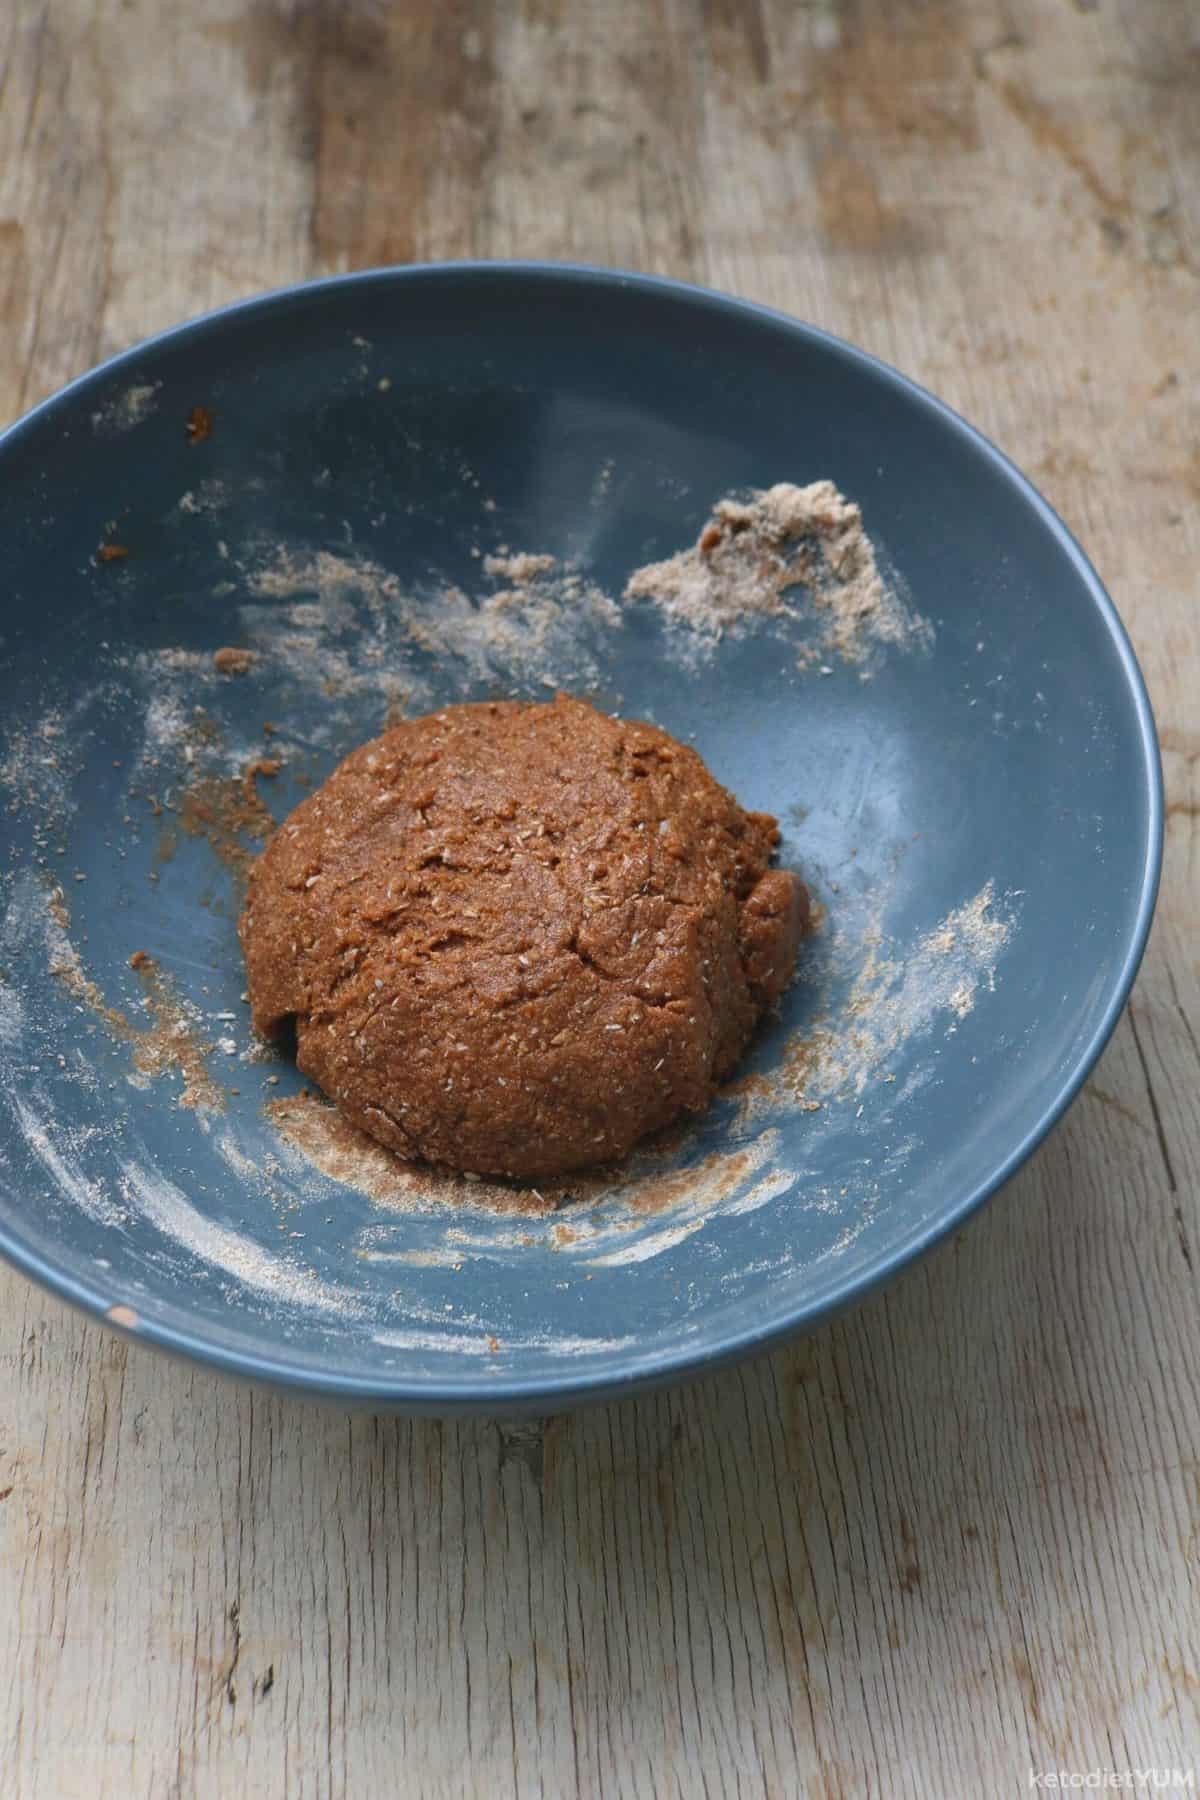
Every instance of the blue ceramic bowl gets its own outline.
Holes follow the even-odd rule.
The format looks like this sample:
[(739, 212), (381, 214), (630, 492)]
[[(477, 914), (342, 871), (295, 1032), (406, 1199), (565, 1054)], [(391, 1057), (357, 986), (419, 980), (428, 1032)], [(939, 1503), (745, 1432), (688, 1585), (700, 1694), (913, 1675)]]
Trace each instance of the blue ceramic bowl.
[[(1030, 484), (974, 430), (899, 374), (828, 336), (762, 309), (667, 282), (586, 269), (496, 265), (401, 269), (327, 281), (237, 306), (161, 336), (76, 382), (0, 437), (4, 775), (0, 1028), (0, 1248), (14, 1265), (89, 1312), (217, 1367), (347, 1401), (428, 1411), (554, 1409), (709, 1367), (815, 1323), (897, 1271), (965, 1220), (1019, 1166), (1066, 1109), (1108, 1039), (1143, 952), (1159, 874), (1162, 804), (1153, 718), (1127, 636), (1083, 553)], [(697, 1127), (551, 1217), (496, 1215), (470, 1192), (397, 1201), (392, 1170), (311, 1162), (264, 1109), (301, 1087), (293, 1067), (256, 1057), (241, 996), (236, 875), (214, 852), (204, 798), (269, 744), (285, 765), (261, 790), (276, 818), (388, 715), (500, 689), (543, 695), (556, 680), (694, 741), (722, 781), (784, 823), (783, 859), (804, 869), (828, 916), (797, 983), (750, 1058), (760, 1081), (720, 1101)], [(705, 646), (643, 604), (606, 625), (591, 607), (520, 654), (478, 625), (485, 556), (502, 548), (551, 553), (615, 596), (633, 568), (692, 543), (714, 500), (733, 491), (827, 476), (859, 504), (892, 586), (930, 627), (857, 663), (822, 654), (807, 668), (777, 619)], [(211, 654), (224, 645), (258, 650), (248, 675), (217, 675)], [(163, 972), (148, 990), (128, 959), (141, 949)]]

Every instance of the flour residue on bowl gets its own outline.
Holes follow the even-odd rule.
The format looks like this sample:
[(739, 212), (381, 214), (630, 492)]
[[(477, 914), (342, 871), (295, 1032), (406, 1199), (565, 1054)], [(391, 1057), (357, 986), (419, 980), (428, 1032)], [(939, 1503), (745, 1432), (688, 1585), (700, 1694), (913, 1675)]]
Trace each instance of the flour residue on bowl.
[(77, 783), (92, 739), (94, 718), (106, 708), (121, 703), (121, 681), (103, 676), (92, 685), (65, 698), (60, 696), (36, 705), (32, 697), (10, 707), (3, 721), (4, 752), (0, 759), (0, 803), (11, 816), (26, 826), (35, 852), (44, 855), (58, 851), (62, 833), (77, 811)]
[(905, 1045), (928, 1034), (940, 1017), (951, 1035), (974, 1008), (979, 991), (994, 989), (997, 959), (1012, 935), (1012, 918), (998, 910), (993, 882), (987, 882), (972, 898), (950, 912), (908, 950), (886, 945), (877, 922), (864, 933), (859, 965), (838, 1020), (790, 1043), (783, 1059), (783, 1079), (798, 1097), (820, 1100), (861, 1097), (870, 1079), (888, 1073), (887, 1065)]
[(483, 1204), (496, 1212), (538, 1217), (555, 1210), (562, 1202), (556, 1189), (548, 1183), (544, 1189), (497, 1182), (472, 1181), (460, 1175), (405, 1162), (350, 1123), (333, 1105), (306, 1090), (268, 1101), (263, 1110), (280, 1135), (282, 1145), (303, 1159), (302, 1163), (334, 1181), (359, 1191), (384, 1208), (401, 1211), (420, 1211), (464, 1204)]
[[(110, 1005), (97, 984), (85, 971), (79, 953), (69, 935), (70, 920), (64, 892), (60, 887), (48, 887), (40, 883), (26, 883), (21, 891), (26, 903), (41, 909), (48, 970), (71, 997), (85, 1007), (116, 1037), (127, 1040), (135, 1035), (133, 1026), (121, 1010)], [(18, 896), (14, 895), (12, 904), (16, 904)]]
[(687, 641), (691, 659), (710, 660), (723, 636), (744, 634), (755, 622), (809, 617), (816, 626), (816, 640), (801, 645), (796, 655), (801, 666), (819, 665), (823, 656), (861, 664), (871, 649), (884, 644), (912, 648), (929, 640), (931, 627), (903, 601), (896, 587), (885, 582), (859, 506), (842, 495), (833, 482), (823, 479), (801, 487), (784, 481), (743, 499), (726, 498), (718, 502), (694, 545), (636, 571), (625, 584), (626, 601), (650, 601)]
[(134, 383), (110, 399), (100, 408), (91, 414), (92, 430), (101, 435), (113, 435), (127, 432), (143, 422), (157, 410), (157, 396), (163, 384), (159, 381), (145, 383)]
[(732, 1083), (740, 1123), (744, 1128), (783, 1105), (817, 1112), (834, 1103), (860, 1102), (870, 1089), (873, 1106), (895, 1107), (930, 1070), (926, 1060), (899, 1092), (891, 1063), (941, 1025), (951, 1037), (975, 1006), (980, 993), (994, 991), (998, 961), (1015, 928), (1015, 896), (1001, 903), (991, 880), (908, 947), (887, 940), (880, 926), (881, 896), (874, 896), (856, 918), (833, 928), (833, 940), (824, 957), (823, 977), (843, 981), (848, 989), (834, 1012), (791, 1032), (772, 1071)]
[[(204, 840), (235, 904), (248, 866), (294, 793), (271, 804), (282, 784), (320, 778), (335, 758), (393, 719), (485, 693), (609, 689), (632, 624), (664, 626), (654, 648), (667, 680), (707, 665), (722, 640), (762, 631), (784, 636), (796, 666), (825, 673), (835, 660), (867, 673), (884, 650), (917, 650), (929, 635), (867, 537), (859, 509), (830, 483), (786, 484), (718, 501), (696, 544), (629, 574), (619, 594), (605, 592), (585, 565), (501, 541), (494, 508), (481, 506), (471, 577), (391, 569), (340, 531), (312, 544), (241, 540), (219, 522), (230, 500), (225, 486), (206, 478), (179, 498), (161, 528), (212, 539), (211, 635), (182, 642), (107, 646), (88, 691), (52, 696), (6, 731), (6, 791), (44, 865), (15, 896), (34, 923), (41, 965), (67, 1002), (101, 1024), (128, 1059), (126, 1079), (140, 1085), (168, 1076), (164, 1092), (193, 1113), (229, 1178), (271, 1210), (281, 1236), (280, 1251), (206, 1215), (207, 1201), (124, 1145), (121, 1193), (106, 1195), (86, 1160), (96, 1144), (70, 1141), (39, 1109), (18, 1123), (38, 1163), (80, 1209), (118, 1224), (136, 1208), (179, 1250), (264, 1298), (328, 1313), (366, 1306), (383, 1342), (447, 1341), (447, 1331), (488, 1345), (505, 1323), (451, 1311), (423, 1321), (415, 1294), (331, 1284), (306, 1264), (301, 1212), (313, 1205), (334, 1218), (339, 1187), (366, 1196), (374, 1210), (353, 1244), (367, 1265), (440, 1271), (549, 1248), (563, 1272), (583, 1280), (666, 1256), (723, 1218), (746, 1217), (778, 1203), (831, 1215), (837, 1227), (829, 1255), (845, 1250), (871, 1218), (885, 1170), (855, 1165), (837, 1191), (783, 1150), (780, 1131), (741, 1095), (716, 1099), (720, 1148), (699, 1150), (687, 1131), (637, 1152), (624, 1167), (523, 1187), (412, 1168), (354, 1130), (322, 1099), (275, 1095), (234, 1003), (243, 978), (232, 918), (223, 929), (221, 969), (162, 968), (171, 950), (139, 961), (132, 998), (125, 963), (153, 936), (154, 896), (192, 837)], [(836, 915), (833, 933), (853, 991), (846, 1016), (791, 1044), (771, 1085), (771, 1108), (811, 1108), (814, 1134), (834, 1097), (857, 1098), (901, 1045), (973, 1000), (999, 947), (986, 905), (943, 922), (951, 937), (908, 958)], [(103, 856), (139, 855), (137, 882), (148, 882), (117, 966), (102, 970), (84, 931), (72, 931), (64, 869), (54, 864), (69, 822), (85, 816), (98, 767), (114, 800)], [(0, 1064), (11, 1084), (30, 1055), (61, 1039), (61, 1016), (0, 983)], [(217, 1052), (233, 1055), (277, 1136), (268, 1153), (232, 1103), (212, 1072)], [(130, 389), (100, 430), (128, 429), (155, 409), (155, 388)], [(103, 1104), (85, 1048), (59, 1054), (60, 1073)], [(194, 998), (207, 978), (236, 985), (217, 1011)], [(114, 718), (134, 741), (119, 769), (105, 737)], [(119, 1106), (99, 1128), (115, 1147), (125, 1122)], [(684, 1314), (704, 1303), (700, 1291), (683, 1299)], [(773, 1266), (782, 1270), (790, 1253), (781, 1240)], [(909, 1154), (899, 1133), (891, 1157)]]
[(62, 1194), (87, 1217), (106, 1227), (117, 1228), (127, 1222), (128, 1214), (125, 1208), (116, 1202), (104, 1183), (85, 1173), (81, 1165), (81, 1157), (97, 1137), (100, 1128), (92, 1126), (71, 1127), (54, 1120), (48, 1095), (35, 1092), (26, 1099), (10, 1087), (7, 1091), (8, 1104), (25, 1144)]
[[(226, 1096), (208, 1068), (213, 1045), (203, 1034), (202, 1015), (151, 957), (135, 954), (134, 968), (142, 989), (139, 1005), (131, 1011), (112, 1005), (86, 967), (70, 932), (70, 912), (64, 890), (25, 870), (14, 884), (0, 935), (0, 945), (11, 956), (41, 943), (47, 971), (77, 1005), (103, 1026), (114, 1041), (129, 1047), (131, 1066), (129, 1079), (137, 1085), (164, 1076), (179, 1076), (178, 1106), (212, 1113), (223, 1108)], [(11, 1032), (0, 1036), (0, 1049), (17, 1064), (32, 1057), (34, 1047), (16, 1021), (25, 1024), (24, 1008), (10, 1011)]]
[(368, 556), (322, 549), (307, 554), (281, 545), (273, 551), (247, 558), (245, 585), (256, 601), (241, 607), (242, 625), (253, 649), (300, 681), (317, 684), (331, 700), (369, 691), (402, 712), (434, 704), (433, 672), (442, 695), (448, 686), (458, 695), (485, 687), (589, 686), (601, 679), (601, 644), (621, 623), (621, 608), (593, 582), (547, 555), (526, 552), (482, 558), (479, 590), (469, 595), (459, 584), (403, 583)]
[(294, 1258), (272, 1252), (236, 1228), (222, 1224), (200, 1211), (176, 1184), (159, 1171), (132, 1160), (125, 1165), (119, 1186), (127, 1204), (150, 1221), (168, 1240), (245, 1287), (276, 1302), (351, 1318), (362, 1315), (366, 1308), (362, 1297), (343, 1285), (326, 1281)]
[(619, 1351), (629, 1345), (630, 1338), (575, 1335), (552, 1332), (514, 1334), (504, 1318), (461, 1306), (452, 1310), (431, 1305), (418, 1288), (395, 1288), (383, 1297), (323, 1276), (304, 1262), (298, 1248), (270, 1249), (245, 1232), (203, 1213), (174, 1181), (134, 1158), (124, 1163), (119, 1185), (125, 1207), (151, 1222), (176, 1250), (195, 1258), (224, 1281), (234, 1283), (266, 1301), (272, 1313), (281, 1306), (330, 1316), (338, 1321), (363, 1320), (372, 1326), (372, 1342), (387, 1348), (505, 1358), (523, 1350), (541, 1350), (551, 1355), (580, 1357)]
[(820, 1053), (813, 1060), (804, 1044), (791, 1045), (785, 1058), (786, 1077), (796, 1084), (798, 1092), (821, 1100), (837, 1093), (860, 1097), (870, 1079), (887, 1070), (887, 1064), (903, 1046), (928, 1033), (940, 1017), (951, 1035), (973, 1009), (980, 990), (994, 991), (996, 964), (1013, 931), (1013, 918), (998, 908), (993, 882), (989, 881), (969, 900), (950, 912), (907, 951), (887, 947), (877, 924), (864, 936), (864, 955), (837, 1026), (826, 1030)]
[(470, 585), (401, 578), (368, 555), (346, 549), (247, 546), (231, 559), (250, 598), (239, 612), (249, 650), (333, 700), (371, 693), (397, 712), (422, 710), (436, 702), (488, 691), (593, 687), (603, 680), (617, 633), (632, 608), (648, 602), (668, 626), (665, 655), (688, 671), (711, 659), (721, 639), (763, 628), (789, 631), (796, 666), (830, 672), (826, 658), (862, 666), (883, 647), (912, 650), (929, 644), (933, 628), (906, 602), (898, 578), (886, 579), (859, 507), (826, 479), (801, 486), (785, 482), (718, 501), (696, 544), (630, 573), (618, 598), (605, 593), (584, 570), (541, 549), (479, 551), (479, 581)]
[(621, 1168), (592, 1170), (531, 1182), (500, 1180), (408, 1163), (352, 1125), (332, 1104), (307, 1090), (268, 1101), (263, 1109), (292, 1155), (292, 1170), (301, 1175), (305, 1167), (368, 1196), (379, 1208), (394, 1212), (445, 1214), (453, 1219), (464, 1211), (510, 1216), (532, 1223), (559, 1217), (549, 1241), (559, 1251), (596, 1237), (595, 1209), (602, 1204), (614, 1209), (613, 1229), (632, 1230), (645, 1220), (688, 1203), (698, 1218), (737, 1194), (744, 1198), (751, 1177), (759, 1174), (778, 1149), (778, 1133), (764, 1131), (753, 1141), (710, 1153), (681, 1167), (675, 1162), (686, 1135), (677, 1131), (636, 1151)]

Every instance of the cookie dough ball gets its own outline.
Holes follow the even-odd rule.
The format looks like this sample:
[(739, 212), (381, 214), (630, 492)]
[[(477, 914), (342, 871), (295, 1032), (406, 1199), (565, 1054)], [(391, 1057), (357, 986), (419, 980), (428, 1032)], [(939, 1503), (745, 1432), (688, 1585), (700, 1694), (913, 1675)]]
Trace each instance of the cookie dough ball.
[(646, 1134), (704, 1106), (744, 1049), (758, 1018), (788, 984), (809, 911), (806, 890), (793, 874), (767, 866), (779, 831), (769, 815), (745, 812), (691, 751), (651, 725), (607, 717), (582, 701), (561, 696), (552, 703), (463, 704), (398, 726), (352, 753), (284, 822), (253, 869), (240, 929), (255, 1027), (270, 1037), (295, 1024), (298, 1064), (356, 1125), (404, 1158), (511, 1177), (547, 1176), (619, 1157)]

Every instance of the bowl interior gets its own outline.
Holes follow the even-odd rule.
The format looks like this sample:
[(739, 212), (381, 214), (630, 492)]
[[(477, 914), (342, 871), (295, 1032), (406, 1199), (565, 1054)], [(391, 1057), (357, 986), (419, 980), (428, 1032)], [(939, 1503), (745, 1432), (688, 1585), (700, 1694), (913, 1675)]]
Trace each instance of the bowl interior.
[[(1082, 557), (1026, 485), (982, 440), (900, 378), (820, 335), (740, 305), (661, 284), (563, 271), (456, 269), (353, 278), (253, 304), (166, 336), (73, 386), (0, 443), (4, 832), (0, 1009), (0, 1237), (19, 1262), (72, 1298), (228, 1365), (346, 1393), (427, 1405), (553, 1403), (731, 1351), (822, 1314), (951, 1226), (1021, 1157), (1096, 1053), (1135, 966), (1152, 896), (1157, 826), (1152, 729), (1128, 646)], [(802, 974), (750, 1059), (763, 1076), (804, 1062), (808, 1085), (769, 1080), (721, 1100), (696, 1128), (555, 1214), (495, 1213), (471, 1196), (401, 1195), (385, 1169), (339, 1182), (328, 1146), (312, 1161), (263, 1109), (301, 1089), (294, 1068), (253, 1051), (235, 931), (238, 851), (228, 783), (256, 756), (283, 759), (257, 789), (276, 818), (389, 715), (499, 691), (544, 695), (558, 683), (690, 739), (740, 800), (780, 817), (783, 860), (803, 870), (827, 915)], [(531, 644), (484, 634), (474, 602), (501, 584), (482, 559), (506, 551), (549, 553), (613, 596), (636, 567), (692, 543), (715, 499), (734, 491), (825, 476), (860, 504), (891, 581), (932, 628), (926, 640), (800, 667), (795, 637), (772, 622), (715, 646), (686, 641), (647, 605), (611, 624), (589, 594)], [(228, 644), (259, 652), (247, 675), (220, 676), (211, 653)], [(163, 971), (156, 989), (128, 965), (140, 949)]]

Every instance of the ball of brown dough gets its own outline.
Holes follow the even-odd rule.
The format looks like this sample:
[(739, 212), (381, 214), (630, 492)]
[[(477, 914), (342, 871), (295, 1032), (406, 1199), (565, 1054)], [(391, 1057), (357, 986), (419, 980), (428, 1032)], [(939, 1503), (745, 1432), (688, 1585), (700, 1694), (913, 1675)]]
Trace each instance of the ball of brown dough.
[(789, 983), (809, 904), (795, 875), (767, 866), (779, 831), (769, 815), (745, 812), (708, 772), (698, 755), (652, 725), (613, 718), (574, 698), (464, 705), (401, 724), (353, 752), (278, 830), (253, 869), (240, 926), (255, 1027), (272, 1036), (294, 1021), (298, 1064), (356, 1125), (401, 1155), (465, 1170), (519, 1177), (550, 1175), (619, 1157), (646, 1134), (704, 1106), (744, 1049), (759, 1016)]

